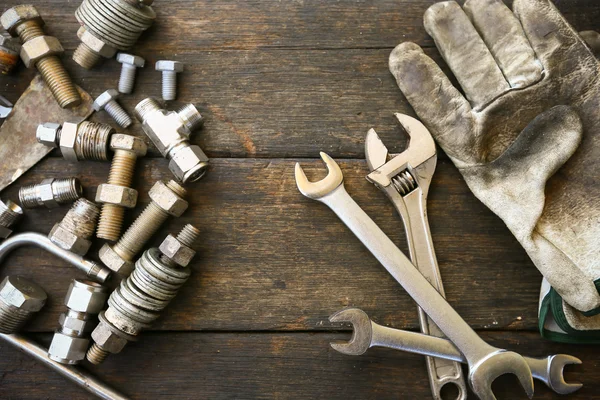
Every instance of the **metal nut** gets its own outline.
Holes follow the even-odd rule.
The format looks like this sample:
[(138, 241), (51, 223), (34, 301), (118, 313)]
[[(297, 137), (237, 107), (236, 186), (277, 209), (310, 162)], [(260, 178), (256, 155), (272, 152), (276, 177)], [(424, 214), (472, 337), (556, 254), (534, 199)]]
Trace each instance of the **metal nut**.
[(188, 202), (177, 195), (161, 181), (159, 181), (149, 190), (149, 197), (161, 208), (170, 215), (177, 217), (182, 215), (188, 207)]
[(39, 125), (36, 131), (36, 137), (38, 142), (47, 146), (54, 148), (58, 147), (57, 141), (59, 133), (61, 130), (61, 125), (56, 123), (45, 123), (40, 125)]
[(203, 177), (208, 166), (209, 159), (198, 145), (191, 145), (182, 148), (173, 155), (169, 163), (169, 168), (176, 178), (182, 182), (193, 182)]
[(117, 56), (117, 60), (119, 63), (123, 63), (133, 65), (140, 68), (144, 67), (145, 63), (145, 61), (142, 57), (129, 54), (125, 53), (119, 53)]
[(89, 338), (74, 337), (59, 332), (55, 332), (52, 342), (48, 351), (50, 358), (56, 361), (72, 364), (84, 359), (89, 343)]
[(146, 155), (147, 150), (147, 146), (145, 142), (141, 138), (129, 135), (123, 134), (112, 134), (110, 146), (113, 151), (118, 150), (124, 150), (134, 152), (138, 157), (142, 157)]
[(71, 310), (82, 313), (98, 314), (103, 308), (108, 297), (107, 289), (101, 285), (90, 281), (81, 281), (75, 280), (70, 286), (65, 299), (65, 305)]
[(160, 252), (170, 259), (178, 265), (182, 267), (187, 267), (195, 255), (196, 253), (194, 250), (182, 243), (177, 238), (170, 234), (162, 242), (159, 247)]
[(6, 31), (7, 30), (12, 36), (16, 36), (15, 28), (20, 24), (27, 21), (36, 21), (40, 26), (44, 26), (44, 22), (36, 9), (31, 5), (18, 5), (11, 8), (4, 12), (0, 17), (0, 22)]
[(128, 341), (125, 335), (121, 333), (115, 328), (109, 325), (109, 323), (100, 318), (100, 322), (91, 334), (92, 340), (104, 350), (110, 353), (119, 353), (126, 345)]
[(184, 66), (184, 64), (177, 61), (161, 60), (156, 62), (155, 67), (156, 71), (171, 71), (176, 72), (178, 73), (183, 72)]
[(84, 320), (63, 313), (59, 317), (59, 323), (63, 329), (75, 332), (77, 335), (81, 335), (92, 330), (90, 329), (95, 326), (96, 321), (92, 320)]
[(62, 226), (60, 223), (56, 223), (50, 232), (48, 237), (52, 242), (63, 249), (76, 254), (82, 255), (86, 254), (91, 246), (91, 241), (76, 235), (76, 234)]
[(126, 276), (132, 271), (134, 267), (134, 263), (130, 261), (125, 260), (119, 256), (109, 244), (105, 244), (99, 251), (99, 257), (102, 262), (111, 270), (115, 272), (120, 275)]
[(4, 303), (28, 312), (38, 312), (45, 304), (47, 296), (41, 287), (19, 276), (8, 276), (0, 285), (0, 297)]
[(35, 65), (40, 59), (47, 57), (60, 54), (65, 51), (59, 41), (55, 37), (49, 36), (40, 36), (27, 41), (22, 45), (21, 52), (21, 57), (26, 67), (29, 68)]
[(89, 48), (103, 57), (108, 58), (112, 58), (116, 54), (117, 50), (116, 48), (109, 45), (95, 36), (90, 32), (83, 26), (78, 29), (77, 35), (81, 41), (83, 43), (89, 47)]
[(39, 188), (40, 200), (49, 208), (55, 208), (59, 207), (59, 204), (55, 198), (52, 188), (52, 183), (56, 180), (53, 178), (49, 178), (44, 180), (39, 184)]
[(79, 125), (75, 123), (65, 122), (62, 127), (62, 129), (59, 146), (62, 154), (66, 161), (78, 161), (78, 158), (76, 150), (77, 142), (77, 133)]
[(118, 185), (104, 184), (100, 184), (98, 188), (95, 201), (99, 203), (105, 203), (117, 205), (128, 208), (132, 208), (136, 205), (138, 194), (137, 190)]
[(93, 107), (95, 111), (99, 111), (103, 109), (106, 105), (112, 101), (116, 100), (119, 96), (119, 94), (117, 90), (113, 89), (110, 89), (104, 92), (96, 98), (93, 104)]

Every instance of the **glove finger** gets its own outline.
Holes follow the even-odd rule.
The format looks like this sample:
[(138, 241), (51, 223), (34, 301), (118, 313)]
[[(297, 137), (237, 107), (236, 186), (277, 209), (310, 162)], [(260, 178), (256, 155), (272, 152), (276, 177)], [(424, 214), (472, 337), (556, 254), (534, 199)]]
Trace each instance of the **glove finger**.
[(512, 88), (521, 88), (529, 86), (542, 79), (542, 67), (540, 62), (536, 60), (535, 54), (526, 36), (520, 23), (509, 8), (500, 0), (468, 0), (464, 6), (464, 10), (483, 39)]
[(436, 3), (427, 10), (424, 16), (424, 24), (427, 31), (434, 40), (438, 49), (454, 74), (474, 108), (481, 108), (510, 89), (509, 85), (489, 50), (461, 7), (454, 1)]
[(545, 69), (551, 73), (554, 69), (563, 76), (567, 76), (579, 69), (590, 61), (592, 55), (589, 49), (576, 31), (570, 25), (552, 3), (548, 0), (515, 0), (513, 7), (514, 13), (520, 21), (527, 36), (538, 58), (542, 63)]
[(448, 155), (459, 162), (466, 163), (473, 163), (474, 136), (467, 135), (474, 130), (474, 121), (470, 104), (452, 84), (436, 63), (424, 53), (421, 47), (413, 43), (407, 42), (399, 45), (390, 53), (389, 64), (390, 71), (396, 79), (400, 89), (424, 124), (426, 125), (440, 145)]

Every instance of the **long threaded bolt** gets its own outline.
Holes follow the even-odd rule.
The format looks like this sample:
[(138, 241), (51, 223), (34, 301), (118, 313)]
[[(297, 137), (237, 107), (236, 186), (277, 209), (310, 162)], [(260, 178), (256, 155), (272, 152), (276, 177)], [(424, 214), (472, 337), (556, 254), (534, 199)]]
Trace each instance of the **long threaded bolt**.
[(45, 206), (48, 208), (55, 208), (62, 204), (72, 202), (80, 198), (82, 194), (82, 188), (81, 184), (77, 178), (70, 178), (54, 179), (44, 179), (41, 183), (22, 187), (19, 191), (19, 200), (23, 208), (35, 208)]
[(162, 72), (162, 94), (163, 100), (168, 101), (175, 100), (177, 96), (177, 74), (183, 72), (184, 66), (183, 64), (177, 61), (161, 60), (156, 63), (155, 68), (158, 71)]
[[(129, 208), (135, 206), (135, 202), (131, 202), (129, 196), (118, 196), (119, 200), (115, 201), (103, 195), (101, 191), (116, 193), (133, 194), (133, 189), (127, 190), (132, 183), (137, 158), (146, 155), (147, 147), (143, 140), (133, 136), (121, 134), (114, 134), (111, 140), (111, 148), (114, 152), (111, 168), (106, 186), (102, 186), (99, 190), (97, 197), (97, 201), (103, 202), (101, 215), (97, 233), (97, 237), (114, 242), (118, 240), (121, 232), (125, 212), (125, 208)], [(127, 205), (123, 200), (127, 200)], [(137, 200), (137, 191), (135, 195)]]
[(141, 57), (129, 54), (123, 53), (119, 53), (117, 56), (117, 61), (122, 64), (122, 67), (118, 87), (118, 92), (126, 94), (130, 94), (132, 93), (135, 82), (137, 68), (142, 68), (145, 64), (145, 60)]
[(38, 312), (45, 305), (47, 298), (45, 291), (38, 285), (20, 276), (7, 276), (0, 284), (0, 333), (10, 334), (17, 332), (22, 325), (31, 317), (33, 313)]
[[(190, 224), (186, 224), (183, 228), (179, 233), (175, 239), (188, 248), (193, 248), (198, 239), (200, 235), (200, 230)], [(178, 267), (178, 264), (165, 254), (160, 255), (160, 260), (167, 265), (171, 267)]]
[[(52, 54), (38, 60), (35, 65), (53, 94), (61, 108), (67, 108), (74, 107), (81, 104), (81, 98), (77, 89), (63, 65), (58, 57), (50, 52)], [(10, 29), (11, 33), (19, 36), (24, 45), (28, 42), (36, 38), (44, 36), (44, 32), (42, 26), (42, 21), (36, 9), (32, 6), (21, 6), (29, 9), (30, 15), (19, 21)], [(23, 11), (19, 10), (17, 14)]]
[(96, 98), (93, 105), (94, 110), (98, 112), (99, 111), (104, 110), (115, 120), (117, 124), (123, 128), (129, 127), (133, 122), (131, 118), (127, 113), (116, 100), (119, 96), (119, 93), (113, 89), (109, 89)]

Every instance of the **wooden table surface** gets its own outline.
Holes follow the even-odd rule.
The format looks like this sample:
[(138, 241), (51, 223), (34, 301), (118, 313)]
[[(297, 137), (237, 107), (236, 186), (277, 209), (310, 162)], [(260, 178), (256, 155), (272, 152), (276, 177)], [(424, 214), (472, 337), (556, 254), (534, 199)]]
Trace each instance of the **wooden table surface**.
[[(156, 246), (168, 232), (174, 232), (190, 222), (203, 231), (192, 277), (152, 330), (98, 367), (89, 367), (98, 376), (135, 399), (223, 398), (430, 399), (424, 360), (419, 356), (379, 349), (371, 350), (361, 357), (342, 356), (329, 348), (329, 341), (349, 338), (349, 329), (328, 323), (328, 315), (348, 305), (362, 308), (377, 322), (391, 327), (418, 330), (416, 305), (329, 209), (298, 194), (293, 176), (293, 165), (299, 159), (313, 179), (325, 174), (317, 153), (324, 150), (341, 162), (348, 191), (403, 250), (406, 246), (401, 220), (383, 195), (366, 181), (363, 141), (368, 128), (374, 127), (393, 152), (403, 151), (407, 140), (393, 118), (394, 111), (414, 115), (387, 69), (387, 58), (394, 46), (403, 41), (415, 41), (439, 62), (440, 57), (422, 26), (422, 15), (433, 0), (243, 1), (156, 1), (157, 22), (133, 50), (147, 60), (147, 67), (139, 73), (135, 92), (121, 101), (130, 112), (141, 99), (160, 94), (160, 75), (152, 69), (157, 59), (171, 58), (184, 62), (187, 70), (179, 77), (179, 101), (196, 103), (206, 119), (205, 127), (192, 138), (211, 156), (212, 168), (204, 180), (188, 186), (190, 207), (181, 219), (169, 221), (151, 243)], [(502, 222), (474, 198), (450, 160), (441, 152), (428, 203), (431, 228), (449, 302), (488, 341), (535, 357), (564, 352), (582, 358), (584, 365), (568, 368), (567, 378), (586, 384), (572, 399), (600, 398), (599, 347), (563, 345), (542, 340), (537, 330), (537, 305), (541, 276)], [(16, 250), (3, 264), (0, 277), (16, 273), (31, 277), (49, 291), (49, 303), (27, 328), (30, 336), (47, 345), (63, 308), (62, 301), (71, 279), (82, 276), (74, 268), (34, 247)], [(8, 345), (0, 343), (0, 399), (79, 399), (91, 396)], [(33, 1), (47, 21), (47, 32), (58, 37), (66, 48), (65, 63), (75, 81), (95, 96), (116, 85), (120, 66), (114, 59), (91, 71), (83, 71), (70, 58), (77, 43), (74, 12), (80, 1)], [(76, 175), (83, 181), (87, 198), (94, 198), (96, 186), (106, 180), (110, 164), (89, 162), (70, 164), (54, 153), (2, 194), (2, 198), (15, 198), (19, 186), (54, 176)], [(156, 180), (171, 178), (166, 161), (155, 150), (138, 165), (134, 187), (140, 192), (138, 207), (128, 216), (130, 222), (149, 201), (147, 191)], [(557, 5), (578, 30), (598, 29), (600, 7), (595, 0), (556, 0)], [(18, 230), (47, 233), (68, 208), (49, 211), (41, 209), (29, 212)], [(15, 76), (0, 78), (0, 92), (15, 102), (34, 75), (33, 71), (20, 67)], [(493, 385), (499, 399), (525, 398), (512, 378), (502, 378)], [(560, 398), (536, 381), (536, 398)], [(15, 0), (3, 0), (2, 9), (20, 3)], [(128, 132), (144, 136), (138, 123)], [(90, 254), (96, 258), (99, 240)], [(104, 114), (93, 119), (109, 122)]]

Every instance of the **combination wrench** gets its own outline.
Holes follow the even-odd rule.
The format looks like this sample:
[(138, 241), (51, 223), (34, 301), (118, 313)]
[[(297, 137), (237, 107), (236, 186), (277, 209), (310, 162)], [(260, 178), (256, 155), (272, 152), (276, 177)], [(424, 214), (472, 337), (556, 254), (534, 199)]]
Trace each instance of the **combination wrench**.
[[(365, 142), (365, 151), (367, 163), (371, 172), (366, 178), (389, 198), (403, 221), (411, 261), (419, 271), (441, 295), (445, 296), (429, 226), (427, 215), (427, 198), (431, 181), (437, 164), (437, 155), (435, 143), (430, 133), (414, 118), (401, 114), (394, 115), (410, 135), (409, 147), (399, 155), (391, 155), (373, 128), (368, 131)], [(452, 360), (427, 356), (426, 363), (433, 400), (442, 400), (441, 389), (447, 384), (454, 384), (458, 390), (457, 400), (466, 400), (467, 392), (461, 365), (457, 362)], [(444, 334), (420, 307), (418, 311), (421, 333), (443, 338)]]
[[(452, 343), (448, 340), (419, 333), (390, 328), (378, 324), (372, 321), (364, 311), (356, 308), (348, 308), (335, 313), (329, 318), (330, 322), (351, 323), (353, 330), (352, 337), (349, 342), (335, 342), (331, 343), (332, 348), (343, 354), (350, 355), (362, 355), (371, 347), (383, 347), (418, 354), (440, 357), (457, 362), (465, 362), (465, 358)], [(581, 359), (565, 354), (558, 354), (539, 359), (537, 358), (524, 357), (530, 368), (534, 378), (541, 381), (558, 394), (570, 394), (580, 389), (583, 385), (579, 383), (566, 383), (563, 372), (566, 365), (581, 364)]]
[(325, 153), (320, 154), (328, 169), (329, 173), (322, 181), (310, 182), (297, 162), (295, 169), (295, 177), (299, 191), (305, 196), (323, 203), (333, 210), (337, 215), (417, 303), (464, 355), (469, 368), (469, 383), (473, 392), (482, 400), (496, 399), (491, 388), (493, 381), (501, 375), (509, 373), (515, 375), (529, 398), (533, 396), (534, 388), (531, 370), (523, 357), (516, 353), (491, 346), (481, 339), (450, 305), (445, 299), (421, 274), (410, 261), (351, 197), (344, 188), (342, 171), (335, 161)]

